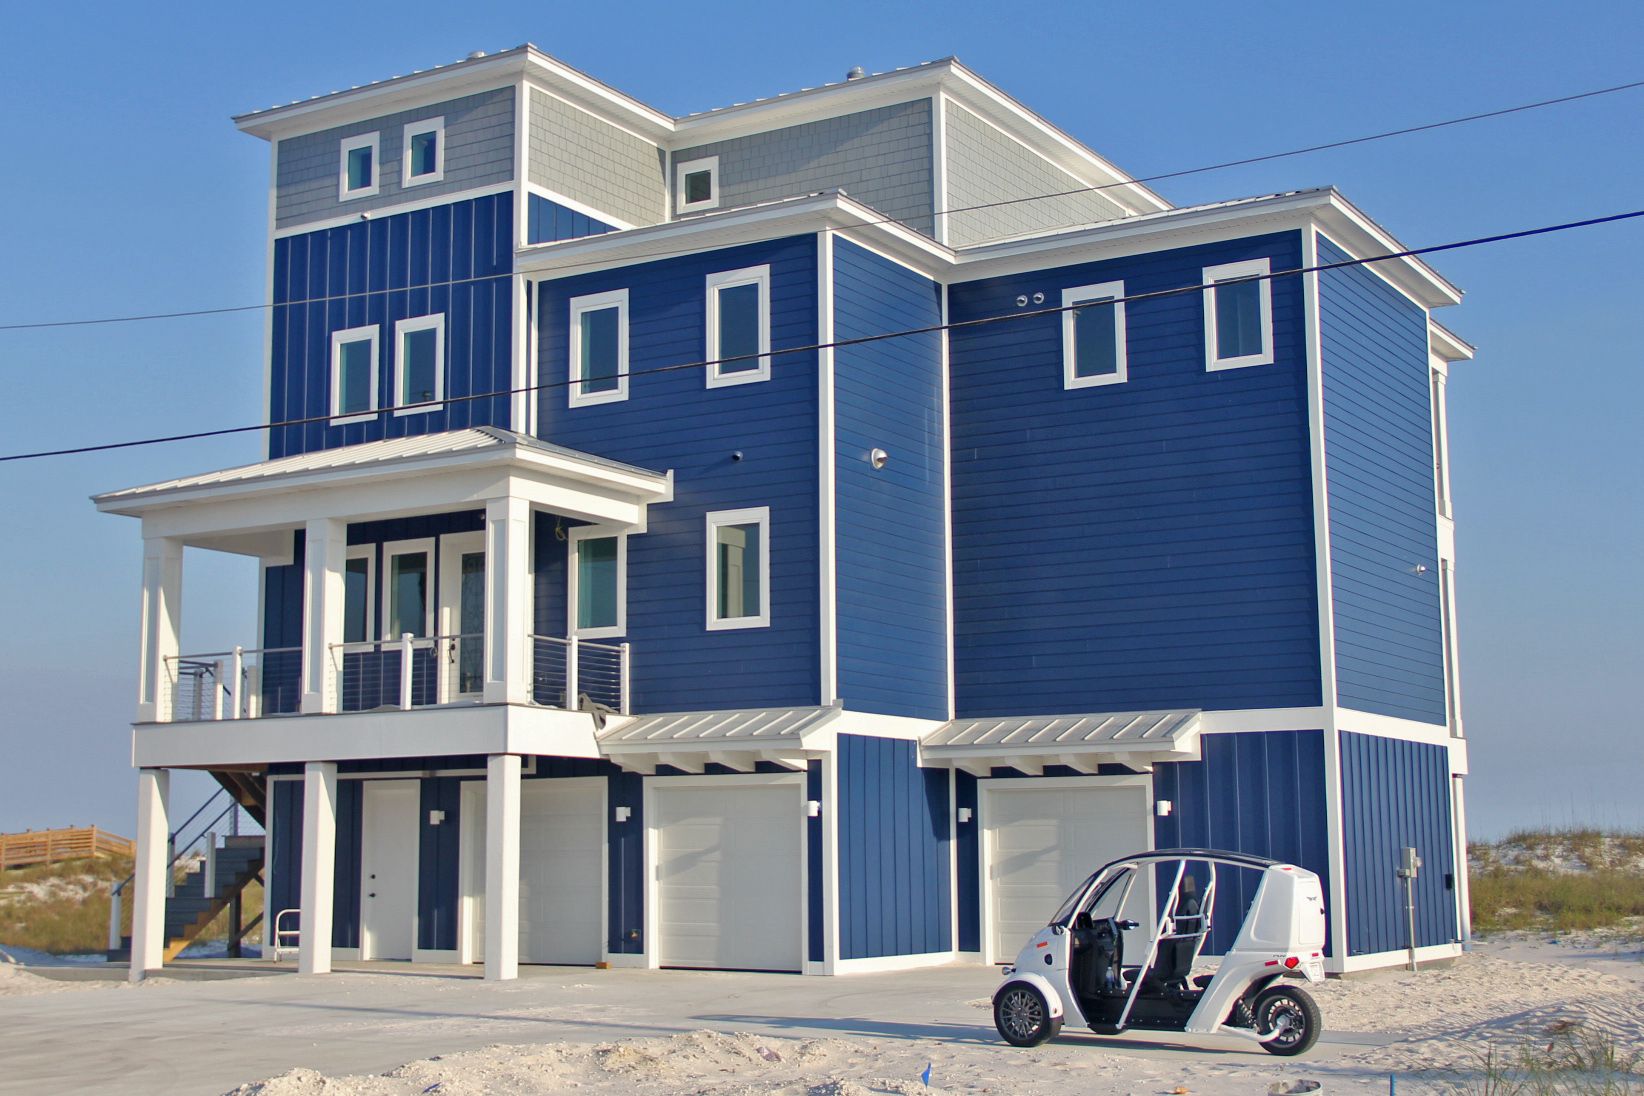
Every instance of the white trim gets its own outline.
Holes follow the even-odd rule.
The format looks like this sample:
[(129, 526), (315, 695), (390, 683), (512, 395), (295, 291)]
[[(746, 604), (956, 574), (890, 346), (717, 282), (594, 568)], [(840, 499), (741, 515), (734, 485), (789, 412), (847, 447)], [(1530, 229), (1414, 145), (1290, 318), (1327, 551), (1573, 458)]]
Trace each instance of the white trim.
[[(629, 351), (629, 292), (627, 287), (604, 292), (573, 297), (568, 302), (567, 353), (567, 405), (572, 408), (625, 401), (628, 397)], [(581, 375), (581, 360), (582, 342), (581, 317), (586, 313), (602, 311), (612, 308), (617, 309), (617, 362), (616, 387), (607, 391), (583, 393), (582, 388), (589, 380)]]
[[(372, 864), (368, 850), (373, 841), (369, 824), (371, 813), (368, 808), (369, 793), (374, 787), (386, 789), (389, 783), (409, 786), (398, 789), (401, 794), (413, 795), (412, 815), (421, 821), (420, 796), (421, 780), (413, 778), (393, 781), (379, 781), (362, 785), (359, 810), (360, 818), (360, 846), (361, 852), (359, 874), (356, 880), (361, 898), (365, 896), (369, 883), (368, 872)], [(419, 961), (417, 943), (420, 926), (420, 858), (417, 837), (413, 834), (409, 868), (411, 900), (410, 959), (413, 963)], [(359, 943), (358, 956), (362, 962), (375, 958), (369, 953), (364, 907), (362, 901), (358, 924)], [(455, 961), (455, 951), (448, 961)]]
[(1427, 723), (1373, 713), (1358, 711), (1344, 707), (1337, 710), (1337, 724), (1340, 731), (1369, 735), (1382, 738), (1447, 746), (1452, 742), (1448, 725)]
[[(708, 274), (705, 280), (706, 302), (706, 341), (705, 360), (714, 363), (705, 372), (705, 387), (710, 388), (726, 387), (769, 380), (771, 375), (770, 338), (771, 316), (770, 268), (768, 264)], [(755, 285), (758, 289), (758, 352), (757, 367), (729, 373), (722, 372), (719, 317), (719, 295), (722, 290), (746, 285)]]
[[(949, 339), (945, 329), (939, 343), (942, 431), (944, 572), (945, 656), (947, 708), (946, 714), (949, 719), (955, 718), (957, 711), (954, 560), (951, 407), (951, 377)], [(949, 289), (944, 284), (941, 288), (940, 322), (946, 327), (949, 322)]]
[[(1329, 967), (1332, 973), (1354, 973), (1376, 969), (1398, 966), (1408, 962), (1409, 954), (1407, 949), (1355, 955), (1336, 960)], [(1417, 963), (1435, 961), (1459, 957), (1464, 950), (1461, 944), (1453, 942), (1445, 944), (1423, 946), (1416, 949)]]
[[(1450, 449), (1448, 425), (1447, 374), (1445, 369), (1429, 366), (1429, 382), (1430, 413), (1433, 435), (1436, 502), (1437, 516), (1453, 519), (1453, 497), (1451, 491), (1450, 462)], [(1433, 325), (1429, 322), (1428, 329), (1430, 346)], [(1437, 357), (1429, 350), (1429, 360)]]
[[(377, 195), (380, 190), (382, 167), (380, 151), (380, 132), (374, 131), (340, 139), (339, 148), (338, 201), (342, 202)], [(366, 186), (349, 189), (349, 163), (351, 151), (368, 147), (371, 151), (371, 182)]]
[[(486, 531), (482, 530), (439, 535), (439, 561), (440, 571), (437, 603), (436, 634), (450, 636), (465, 634), (461, 626), (461, 556), (478, 552), (484, 557), (488, 590), (482, 595), (482, 619), (479, 642), (482, 655), (479, 688), (463, 693), (454, 692), (454, 687), (460, 684), (460, 674), (439, 666), (436, 671), (437, 697), (442, 704), (462, 699), (478, 699), (483, 692), (485, 676), (483, 662), (492, 623), (488, 591), (492, 565)], [(451, 670), (460, 671), (460, 663)]]
[(1439, 562), (1439, 576), (1442, 607), (1444, 611), (1442, 639), (1446, 646), (1447, 697), (1449, 730), (1453, 737), (1461, 738), (1465, 736), (1462, 714), (1461, 691), (1459, 676), (1460, 649), (1457, 629), (1458, 616), (1456, 602), (1455, 562), (1451, 555), (1441, 555)]
[(838, 697), (838, 644), (836, 575), (837, 571), (835, 356), (831, 343), (834, 339), (834, 241), (831, 233), (825, 230), (817, 235), (818, 319), (818, 405), (818, 471), (819, 483), (820, 705), (832, 705)]
[(933, 237), (939, 243), (946, 245), (948, 241), (948, 173), (947, 113), (948, 97), (939, 89), (931, 98), (932, 108), (932, 178), (933, 204)]
[(514, 243), (516, 249), (525, 246), (528, 240), (530, 104), (529, 85), (522, 75), (512, 86), (514, 97), (513, 169), (512, 178), (514, 217)]
[[(512, 192), (514, 188), (512, 182), (474, 188), (464, 191), (425, 196), (414, 200), (347, 214), (293, 224), (272, 231), (271, 238), (277, 239), (360, 223), (362, 219), (376, 220), (495, 195)], [(387, 290), (373, 290), (374, 293), (383, 293)], [(497, 280), (509, 276), (503, 273)]]
[[(270, 147), (268, 188), (266, 206), (267, 245), (265, 251), (265, 272), (266, 300), (272, 304), (277, 298), (277, 287), (275, 281), (275, 250), (277, 211), (279, 145), (275, 141)], [(273, 338), (276, 307), (263, 308), (263, 353), (262, 422), (273, 423)], [(272, 435), (271, 430), (262, 440), (262, 453), (269, 454)]]
[[(1275, 360), (1271, 302), (1270, 259), (1261, 259), (1204, 267), (1202, 273), (1202, 284), (1209, 287), (1203, 291), (1203, 312), (1205, 325), (1206, 371), (1215, 371), (1272, 364)], [(1254, 353), (1222, 358), (1219, 347), (1219, 332), (1216, 317), (1217, 283), (1245, 279), (1260, 275), (1257, 282), (1261, 349)]]
[[(442, 115), (405, 124), (402, 134), (402, 169), (401, 188), (407, 189), (420, 185), (441, 182), (444, 178), (446, 147), (445, 120)], [(413, 137), (430, 132), (435, 133), (435, 164), (432, 172), (416, 175), (412, 174)]]
[[(920, 742), (942, 726), (944, 721), (847, 710), (842, 710), (827, 726), (826, 731), (833, 736), (848, 734)], [(929, 763), (921, 760), (921, 766), (930, 767)]]
[(824, 940), (823, 973), (832, 974), (839, 961), (840, 949), (839, 836), (838, 803), (839, 776), (837, 751), (830, 748), (821, 760), (822, 783), (823, 837), (822, 865), (824, 876), (823, 914), (824, 920)]
[[(626, 231), (641, 227), (534, 182), (528, 182), (525, 187), (526, 192), (564, 207), (575, 212), (610, 225), (616, 230)], [(542, 246), (538, 244), (522, 244), (522, 246)]]
[[(768, 627), (772, 618), (769, 599), (771, 566), (770, 549), (770, 507), (763, 506), (743, 509), (708, 512), (705, 516), (706, 542), (706, 570), (705, 627), (710, 631)], [(717, 532), (720, 526), (754, 524), (759, 528), (760, 554), (759, 562), (760, 612), (756, 615), (722, 619), (717, 617), (718, 587), (717, 550)]]
[[(1126, 319), (1123, 280), (1067, 288), (1062, 291), (1062, 336), (1063, 386), (1065, 390), (1125, 383), (1128, 377)], [(1113, 374), (1080, 377), (1077, 371), (1077, 337), (1075, 313), (1070, 306), (1114, 299), (1115, 356), (1116, 368)]]
[[(395, 323), (394, 415), (399, 416), (429, 413), (443, 409), (445, 390), (445, 312), (401, 319)], [(434, 392), (432, 401), (413, 401), (405, 399), (405, 334), (431, 329), (435, 334)]]
[[(377, 571), (377, 543), (348, 546), (345, 553), (343, 612), (343, 642), (369, 642), (378, 630), (375, 625), (376, 617), (378, 576)], [(366, 574), (366, 598), (363, 636), (361, 640), (350, 640), (347, 634), (347, 605), (346, 588), (347, 562), (362, 558), (367, 561)], [(265, 634), (259, 630), (259, 635)]]
[(1205, 711), (1200, 715), (1199, 734), (1255, 732), (1286, 732), (1328, 730), (1331, 724), (1329, 712), (1322, 706), (1290, 708)]
[(393, 630), (394, 604), (391, 587), (394, 576), (393, 560), (398, 556), (424, 554), (427, 561), (427, 586), (423, 637), (436, 635), (436, 571), (435, 538), (427, 537), (382, 543), (382, 574), (383, 588), (381, 622), (381, 640), (385, 642), (400, 639), (399, 634)]
[[(679, 214), (708, 210), (720, 207), (720, 193), (719, 156), (709, 156), (692, 160), (675, 162), (673, 175), (675, 187), (673, 209)], [(687, 176), (705, 172), (710, 176), (710, 196), (706, 199), (695, 201), (687, 201), (685, 184)]]
[(945, 951), (836, 960), (829, 973), (838, 976), (895, 972), (930, 968), (948, 965), (959, 961), (960, 953), (951, 949)]
[[(332, 417), (330, 425), (337, 426), (360, 422), (374, 421), (378, 416), (380, 408), (380, 324), (372, 324), (333, 331), (331, 339), (331, 356), (329, 373), (330, 389), (329, 409)], [(340, 372), (342, 345), (368, 340), (370, 347), (370, 366), (368, 410), (342, 414), (340, 407), (342, 392)]]
[[(567, 545), (567, 635), (587, 639), (614, 638), (624, 636), (627, 630), (627, 533), (600, 526), (587, 525), (574, 527), (568, 530)], [(580, 545), (584, 540), (613, 539), (617, 541), (616, 568), (616, 621), (615, 626), (582, 627), (578, 624), (579, 612), (579, 567)]]
[(514, 391), (510, 399), (510, 427), (517, 432), (534, 436), (540, 393), (536, 388), (538, 364), (535, 355), (534, 326), (532, 312), (533, 299), (530, 284), (525, 278), (510, 278), (509, 292), (514, 296), (510, 340), (510, 375)]

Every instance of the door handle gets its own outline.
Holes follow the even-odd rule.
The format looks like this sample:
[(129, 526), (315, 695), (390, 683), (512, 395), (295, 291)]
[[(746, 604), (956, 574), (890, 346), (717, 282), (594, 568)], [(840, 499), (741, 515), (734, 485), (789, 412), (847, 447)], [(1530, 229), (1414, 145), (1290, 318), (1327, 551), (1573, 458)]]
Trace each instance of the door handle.
[(375, 892), (369, 892), (367, 896), (368, 897), (373, 899), (377, 896)]

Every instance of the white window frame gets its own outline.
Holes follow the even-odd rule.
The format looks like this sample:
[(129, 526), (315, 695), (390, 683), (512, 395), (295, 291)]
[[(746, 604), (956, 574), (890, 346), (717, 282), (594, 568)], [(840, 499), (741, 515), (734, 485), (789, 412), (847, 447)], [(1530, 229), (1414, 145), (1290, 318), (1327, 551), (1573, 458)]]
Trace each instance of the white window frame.
[[(445, 316), (444, 312), (402, 319), (396, 322), (394, 339), (395, 343), (394, 400), (396, 416), (431, 413), (443, 409), (444, 397), (445, 349)], [(434, 400), (414, 406), (402, 404), (405, 368), (404, 335), (418, 330), (432, 330), (436, 332), (436, 345)]]
[[(1064, 289), (1062, 295), (1062, 315), (1064, 390), (1124, 383), (1128, 377), (1124, 284), (1121, 280)], [(1090, 302), (1097, 303), (1109, 298), (1114, 299), (1116, 373), (1109, 375), (1082, 377), (1077, 375), (1077, 341), (1074, 305)]]
[[(337, 330), (332, 333), (330, 372), (330, 403), (331, 425), (342, 425), (376, 420), (380, 409), (379, 387), (380, 369), (380, 325), (372, 324), (359, 327)], [(368, 340), (370, 347), (369, 410), (344, 414), (341, 410), (341, 349), (344, 344)]]
[[(569, 408), (625, 401), (628, 397), (629, 349), (629, 290), (624, 288), (605, 292), (574, 297), (569, 302), (568, 354), (567, 369)], [(582, 391), (584, 379), (579, 375), (582, 337), (580, 320), (583, 313), (611, 308), (618, 309), (618, 368), (617, 387), (609, 391), (588, 393)]]
[[(436, 571), (437, 562), (434, 537), (387, 542), (382, 545), (382, 566), (383, 584), (385, 588), (392, 583), (394, 575), (393, 563), (396, 556), (418, 554), (426, 554), (428, 583), (425, 608), (424, 637), (437, 636), (438, 578)], [(399, 635), (392, 632), (394, 605), (391, 590), (384, 589), (381, 619), (382, 641), (398, 641)]]
[[(403, 129), (402, 144), (402, 189), (410, 187), (443, 181), (444, 176), (446, 145), (444, 117), (440, 116), (406, 124)], [(411, 169), (412, 137), (429, 132), (436, 133), (436, 154), (434, 171), (423, 175), (413, 175)]]
[[(762, 265), (709, 274), (706, 278), (706, 321), (705, 360), (713, 363), (705, 369), (705, 385), (709, 388), (726, 387), (769, 380), (771, 376), (770, 333), (770, 265)], [(759, 304), (758, 367), (751, 370), (722, 374), (719, 363), (719, 294), (720, 290), (750, 284), (759, 286)]]
[[(1270, 259), (1263, 258), (1203, 268), (1203, 299), (1207, 372), (1272, 364), (1275, 359), (1271, 300)], [(1258, 283), (1262, 349), (1257, 353), (1225, 358), (1218, 355), (1215, 303), (1215, 283), (1257, 276), (1263, 276)]]
[[(706, 535), (706, 629), (712, 631), (770, 627), (770, 579), (772, 563), (770, 552), (770, 508), (765, 506), (732, 510), (708, 512), (705, 517)], [(761, 611), (757, 615), (723, 619), (717, 618), (716, 611), (718, 598), (717, 531), (723, 525), (757, 524), (759, 528), (760, 561), (761, 565), (759, 580)]]
[[(602, 526), (578, 526), (568, 531), (567, 606), (567, 635), (585, 639), (615, 638), (625, 636), (627, 628), (626, 606), (627, 596), (627, 534)], [(616, 622), (615, 626), (579, 627), (579, 596), (580, 545), (584, 540), (617, 539), (616, 569), (617, 573), (616, 606)]]
[(344, 632), (346, 636), (346, 563), (360, 558), (366, 560), (366, 594), (364, 640), (359, 642), (369, 642), (372, 635), (377, 631), (376, 624), (377, 581), (376, 544), (362, 544), (348, 547), (345, 554), (344, 600)]
[[(373, 132), (342, 139), (340, 143), (339, 185), (339, 202), (378, 195), (380, 189), (382, 170), (380, 147), (380, 133)], [(369, 186), (351, 190), (348, 185), (349, 154), (352, 150), (368, 146), (372, 151), (372, 180)]]
[[(675, 163), (675, 181), (676, 213), (686, 213), (717, 208), (720, 204), (720, 188), (719, 159), (716, 155)], [(685, 182), (686, 176), (704, 171), (709, 172), (711, 196), (707, 200), (692, 202), (686, 200)]]

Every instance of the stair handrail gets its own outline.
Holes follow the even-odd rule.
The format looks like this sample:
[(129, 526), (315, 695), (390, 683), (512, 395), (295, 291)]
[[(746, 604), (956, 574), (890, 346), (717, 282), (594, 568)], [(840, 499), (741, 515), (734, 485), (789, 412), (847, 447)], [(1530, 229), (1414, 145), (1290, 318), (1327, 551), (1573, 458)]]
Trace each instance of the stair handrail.
[[(177, 863), (190, 853), (201, 839), (214, 832), (213, 827), (242, 807), (238, 801), (229, 795), (229, 803), (209, 821), (202, 824), (198, 833), (189, 841), (181, 845), (177, 843), (178, 837), (221, 797), (229, 794), (227, 788), (220, 788), (205, 801), (175, 830), (168, 835), (168, 847), (172, 849), (172, 854), (166, 865), (168, 880)], [(110, 915), (109, 950), (118, 950), (121, 941), (122, 895), (135, 879), (135, 870), (110, 891)]]

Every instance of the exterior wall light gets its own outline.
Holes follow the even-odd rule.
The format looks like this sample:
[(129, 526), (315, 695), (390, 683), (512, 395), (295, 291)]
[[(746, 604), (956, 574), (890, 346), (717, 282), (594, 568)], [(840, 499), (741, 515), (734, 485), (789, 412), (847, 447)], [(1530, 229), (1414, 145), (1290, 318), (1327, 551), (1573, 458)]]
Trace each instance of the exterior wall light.
[(806, 816), (810, 818), (819, 818), (821, 814), (821, 802), (813, 799), (806, 802)]
[(968, 823), (972, 820), (973, 814), (972, 808), (968, 807), (959, 807), (957, 810), (957, 819), (958, 823), (963, 824)]
[(618, 806), (614, 808), (614, 821), (617, 823), (625, 823), (630, 819), (632, 811), (630, 806)]
[(1172, 813), (1173, 805), (1170, 800), (1159, 799), (1155, 803), (1155, 814), (1159, 817), (1167, 817)]
[(871, 465), (875, 470), (879, 470), (883, 469), (888, 461), (888, 454), (883, 448), (875, 448), (871, 450), (868, 458)]

